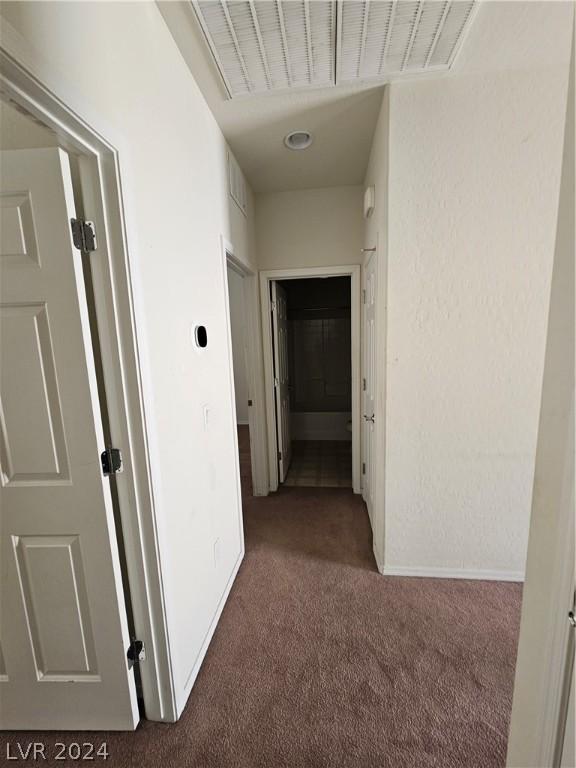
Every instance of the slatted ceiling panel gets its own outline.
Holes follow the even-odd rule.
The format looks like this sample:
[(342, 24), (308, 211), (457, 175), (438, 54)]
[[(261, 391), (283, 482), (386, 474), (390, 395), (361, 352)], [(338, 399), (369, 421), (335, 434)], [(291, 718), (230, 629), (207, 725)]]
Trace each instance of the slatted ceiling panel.
[[(363, 80), (389, 80), (391, 76), (447, 69), (451, 65), (473, 11), (475, 0), (336, 0), (203, 0), (193, 0), (194, 7), (232, 97), (290, 88), (323, 87)], [(336, 35), (336, 17), (339, 27)]]
[(412, 33), (413, 32), (420, 8), (420, 3), (416, 2), (409, 2), (406, 0), (400, 0), (396, 5), (390, 42), (386, 57), (383, 63), (383, 71), (388, 71), (397, 72), (402, 70), (406, 54), (409, 49)]
[(450, 3), (444, 24), (441, 30), (434, 50), (431, 55), (429, 64), (433, 67), (445, 67), (449, 66), (457, 50), (464, 31), (471, 17), (474, 5), (474, 2), (465, 2), (461, 1)]
[(360, 79), (390, 79), (390, 76), (446, 69), (450, 66), (457, 51), (475, 4), (474, 0), (370, 0), (339, 0), (340, 27), (337, 44), (337, 84), (350, 83)]
[(264, 47), (260, 44), (259, 29), (254, 5), (248, 2), (228, 2), (226, 5), (236, 40), (235, 42), (239, 50), (248, 74), (250, 91), (264, 91), (270, 88), (271, 84)]
[(364, 77), (366, 72), (371, 73), (380, 71), (387, 44), (389, 26), (392, 19), (392, 14), (395, 9), (395, 2), (371, 2), (370, 7), (369, 21), (366, 23), (367, 29), (364, 51), (361, 68), (358, 73), (358, 77)]
[(283, 38), (279, 7), (276, 2), (258, 0), (254, 5), (262, 39), (265, 43), (265, 51), (269, 69), (272, 79), (272, 88), (277, 89), (289, 88), (291, 84), (291, 77), (285, 39)]
[(293, 81), (293, 86), (299, 87), (310, 84), (313, 79), (313, 63), (309, 54), (309, 47), (310, 27), (309, 16), (305, 12), (305, 4), (300, 2), (284, 2), (279, 6), (282, 10), (288, 45), (289, 56)]
[(334, 47), (336, 7), (335, 0), (251, 0), (198, 0), (193, 4), (231, 96), (297, 87), (334, 85)]
[(234, 39), (231, 26), (228, 21), (227, 14), (223, 3), (207, 0), (198, 2), (196, 6), (198, 16), (207, 35), (214, 55), (231, 94), (240, 95), (250, 92), (250, 87), (243, 63)]
[(421, 13), (411, 48), (405, 62), (405, 70), (418, 70), (424, 68), (427, 64), (429, 55), (433, 52), (435, 42), (444, 22), (450, 3), (437, 1), (423, 3), (421, 7)]
[(309, 7), (312, 33), (312, 45), (314, 69), (314, 85), (318, 86), (325, 85), (333, 85), (335, 81), (334, 43), (336, 28), (336, 2), (321, 2), (317, 1), (309, 3)]
[(368, 14), (367, 7), (364, 3), (347, 3), (340, 7), (341, 17), (341, 29), (346, 31), (345, 36), (341, 42), (338, 60), (338, 77), (344, 72), (348, 80), (356, 77), (360, 67), (362, 40), (362, 31), (365, 18)]

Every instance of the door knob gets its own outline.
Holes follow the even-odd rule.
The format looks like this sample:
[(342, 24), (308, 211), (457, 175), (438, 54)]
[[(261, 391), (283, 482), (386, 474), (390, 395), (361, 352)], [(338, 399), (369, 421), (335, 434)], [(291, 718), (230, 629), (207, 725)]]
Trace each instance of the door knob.
[(369, 417), (366, 415), (364, 415), (364, 419), (369, 422), (374, 423), (374, 414), (371, 414), (373, 415)]

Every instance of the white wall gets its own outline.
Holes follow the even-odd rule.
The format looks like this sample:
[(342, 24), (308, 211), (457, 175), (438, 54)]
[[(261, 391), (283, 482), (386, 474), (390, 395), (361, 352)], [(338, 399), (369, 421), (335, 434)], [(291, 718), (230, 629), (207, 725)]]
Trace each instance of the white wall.
[[(546, 350), (528, 553), (507, 763), (517, 768), (534, 768), (553, 764), (554, 738), (550, 738), (550, 727), (555, 730), (556, 720), (553, 709), (560, 695), (560, 686), (556, 686), (557, 672), (567, 658), (566, 648), (569, 634), (575, 631), (568, 626), (567, 615), (573, 604), (574, 571), (574, 405), (575, 325), (575, 192), (574, 59), (573, 55), (569, 102), (567, 110), (561, 187)], [(567, 722), (567, 733), (572, 737), (571, 751), (574, 755), (574, 722), (573, 718)]]
[(229, 267), (227, 271), (228, 275), (228, 289), (230, 309), (231, 336), (234, 367), (234, 380), (236, 411), (236, 424), (248, 424), (248, 404), (249, 394), (246, 364), (246, 336), (247, 330), (246, 326), (244, 290), (244, 278), (236, 271)]
[[(375, 141), (385, 146), (389, 129), (388, 253), (387, 324), (386, 379), (386, 520), (384, 566), (388, 572), (454, 573), (521, 578), (525, 563), (558, 195), (564, 110), (566, 102), (571, 5), (558, 3), (487, 3), (480, 7), (459, 69), (443, 79), (393, 84), (389, 90), (389, 126), (379, 125)], [(375, 178), (386, 165), (375, 152), (368, 178)], [(499, 39), (499, 29), (507, 29), (508, 39)]]
[(361, 262), (362, 232), (362, 187), (347, 186), (307, 190), (298, 190), (258, 195), (256, 199), (256, 233), (259, 270), (271, 269), (357, 264)]
[[(242, 529), (238, 501), (232, 394), (228, 363), (225, 276), (219, 236), (232, 240), (238, 258), (251, 262), (250, 223), (227, 197), (226, 144), (154, 3), (53, 3), (3, 3), (3, 35), (15, 55), (69, 106), (118, 149), (128, 244), (134, 287), (155, 505), (159, 531), (177, 709), (183, 710), (209, 629), (242, 550)], [(203, 352), (194, 348), (190, 337), (197, 322), (208, 326), (209, 347)], [(210, 408), (209, 428), (204, 428), (203, 407)]]

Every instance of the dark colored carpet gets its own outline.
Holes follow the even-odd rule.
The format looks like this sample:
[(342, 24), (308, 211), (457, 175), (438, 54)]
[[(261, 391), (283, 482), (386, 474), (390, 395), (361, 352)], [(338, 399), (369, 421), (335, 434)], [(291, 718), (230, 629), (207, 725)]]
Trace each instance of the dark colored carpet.
[[(428, 768), (490, 768), (504, 765), (512, 691), (521, 598), (520, 584), (384, 577), (377, 573), (372, 555), (369, 523), (362, 501), (347, 489), (287, 488), (267, 498), (245, 497), (246, 555), (183, 716), (176, 725), (143, 722), (135, 734), (98, 734), (109, 743), (109, 766), (158, 766), (206, 768)], [(89, 734), (62, 734), (65, 741), (87, 741)], [(57, 734), (33, 734), (53, 744)]]

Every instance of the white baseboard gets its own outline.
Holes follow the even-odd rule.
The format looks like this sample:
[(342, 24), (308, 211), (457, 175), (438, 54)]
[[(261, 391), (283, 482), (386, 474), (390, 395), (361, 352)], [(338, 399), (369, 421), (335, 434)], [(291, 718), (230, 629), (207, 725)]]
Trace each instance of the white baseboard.
[(247, 426), (249, 425), (249, 421), (247, 420), (237, 420), (237, 425), (240, 426)]
[(378, 562), (378, 558), (375, 553), (378, 569), (381, 574), (385, 576), (397, 576), (410, 577), (433, 578), (476, 580), (499, 581), (510, 582), (524, 582), (524, 573), (519, 571), (478, 570), (470, 569), (456, 569), (446, 568), (424, 567), (383, 566)]

